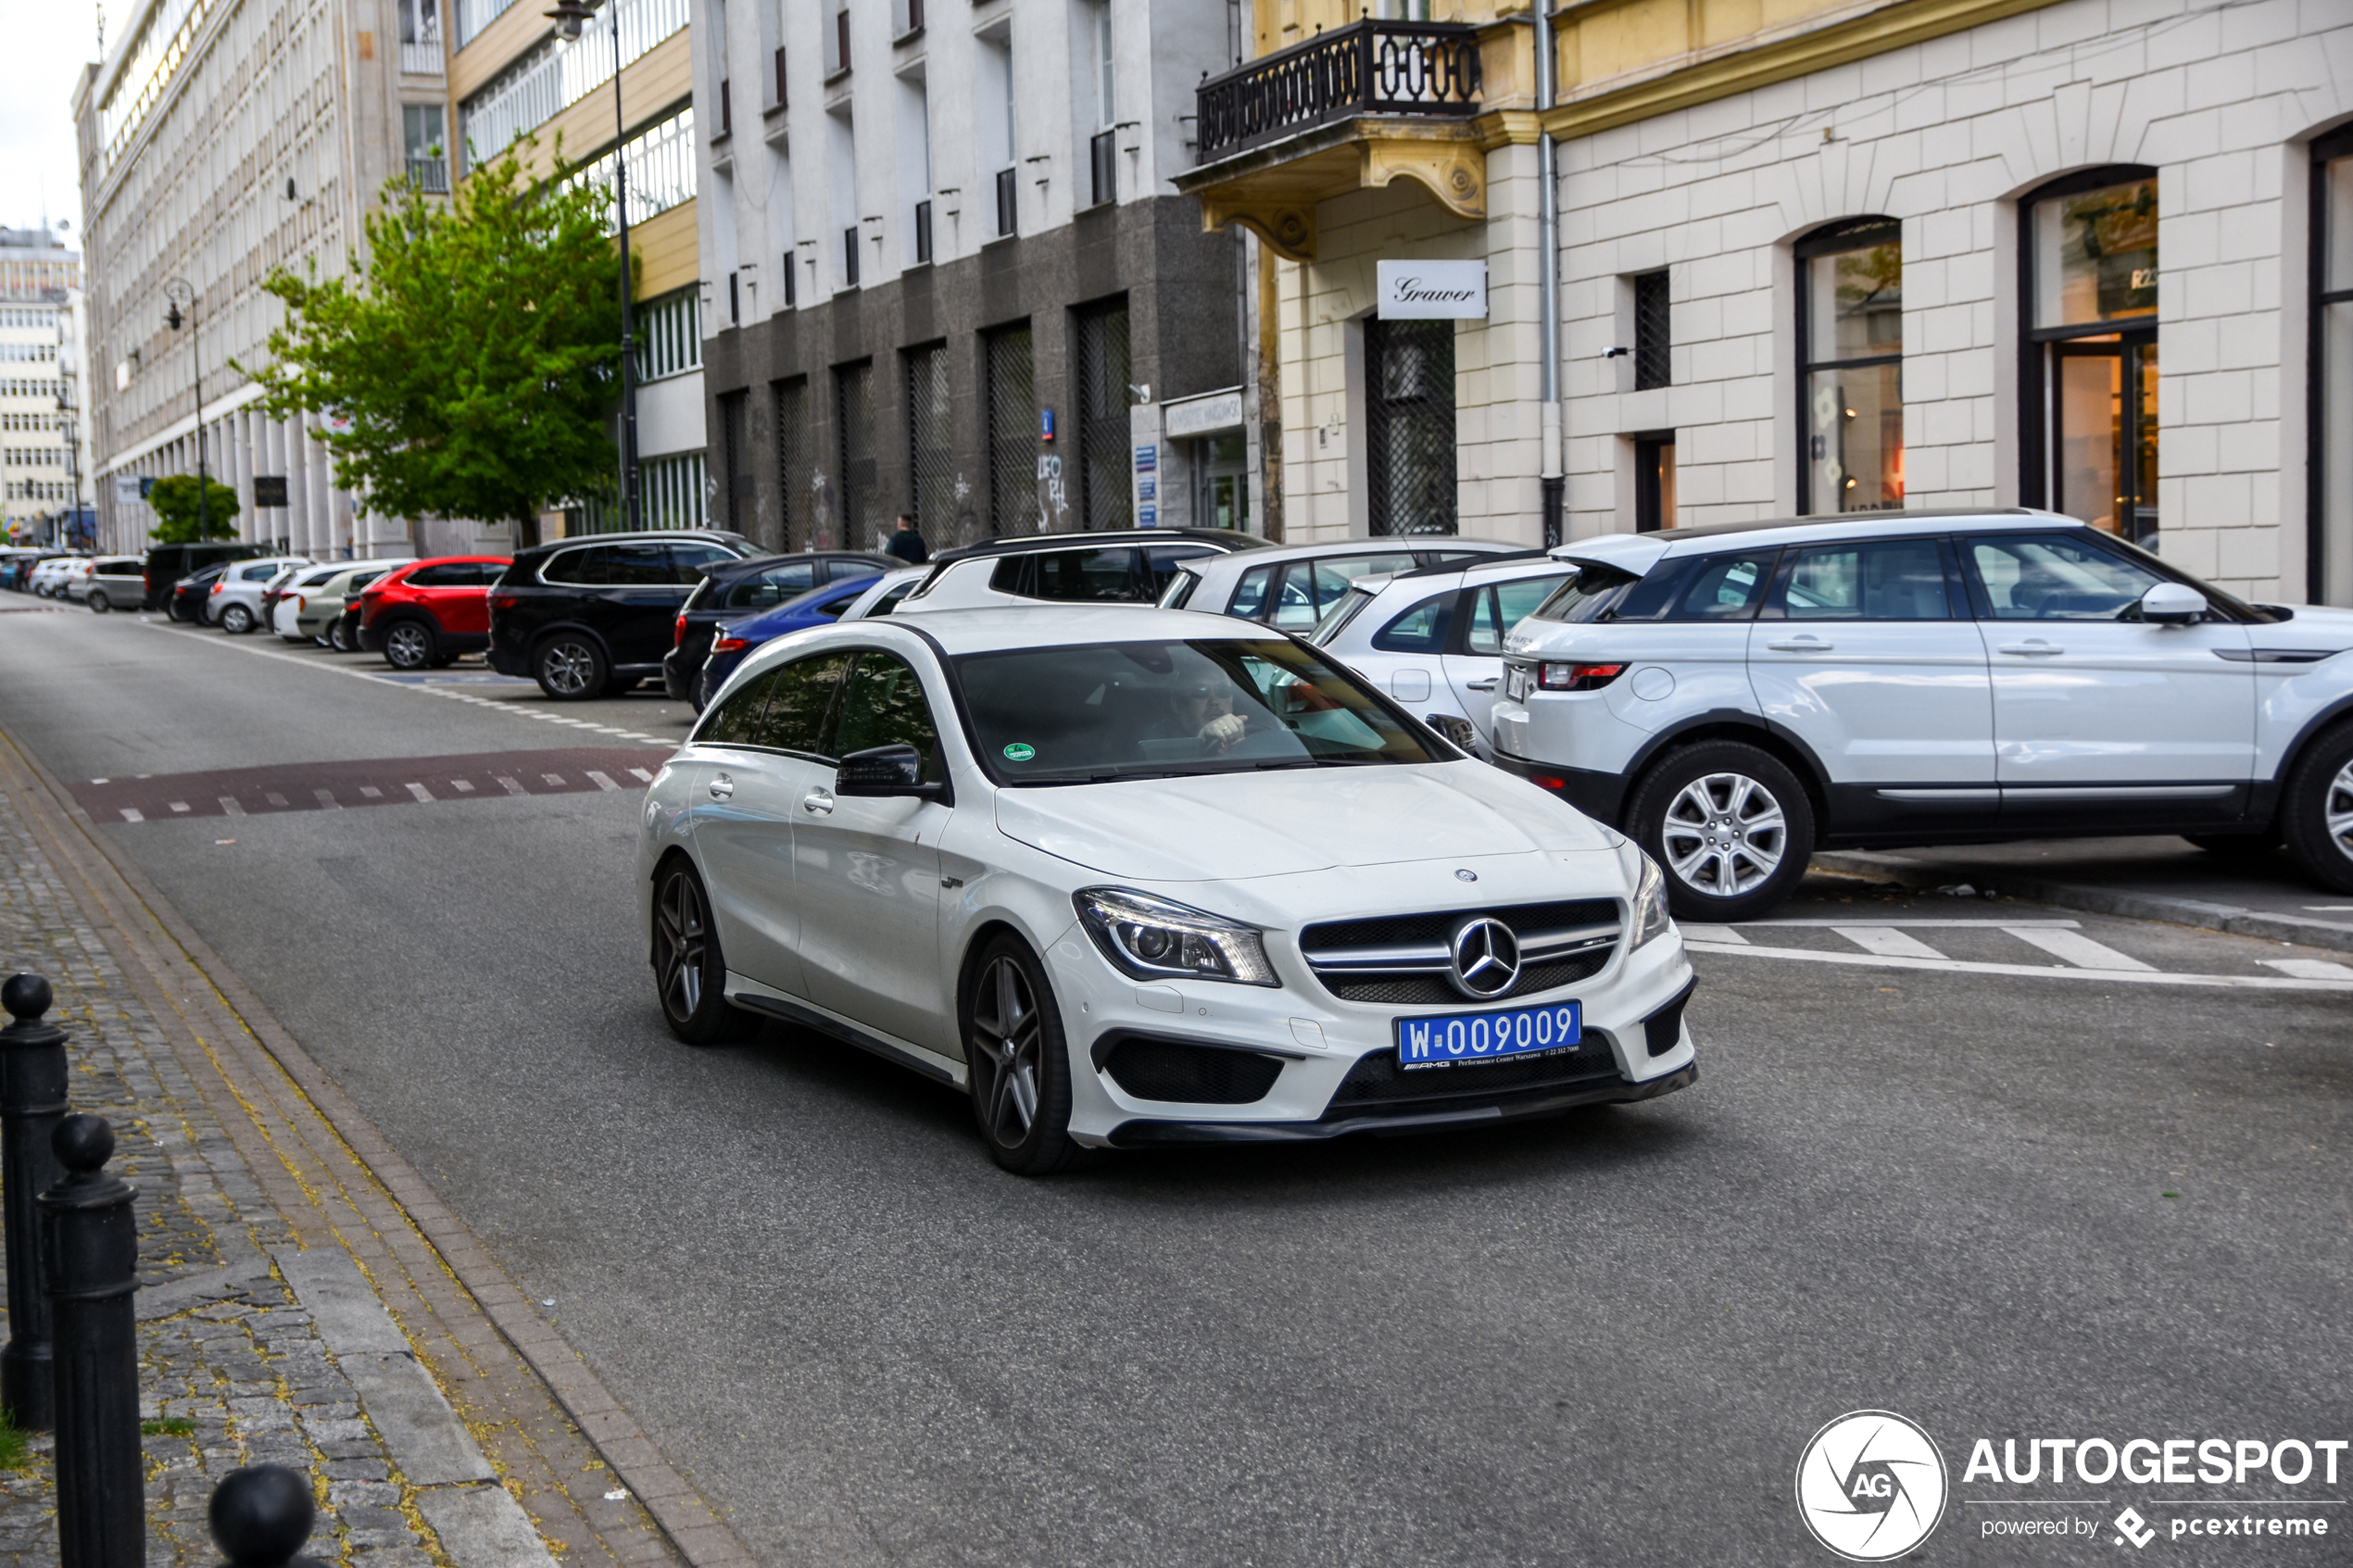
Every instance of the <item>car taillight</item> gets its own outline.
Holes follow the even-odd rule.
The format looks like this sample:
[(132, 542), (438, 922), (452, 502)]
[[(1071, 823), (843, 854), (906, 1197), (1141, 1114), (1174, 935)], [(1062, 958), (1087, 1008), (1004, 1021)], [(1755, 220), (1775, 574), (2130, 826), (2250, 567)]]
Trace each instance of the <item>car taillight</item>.
[(747, 639), (729, 636), (720, 636), (715, 639), (711, 646), (710, 652), (714, 655), (739, 651), (750, 646)]
[(521, 602), (519, 596), (509, 594), (492, 594), (489, 599), (490, 608), (494, 610), (505, 610), (513, 608)]
[(1530, 781), (1541, 788), (1553, 791), (1566, 791), (1567, 784), (1567, 779), (1556, 775), (1541, 774), (1530, 774)]
[(216, 595), (223, 591), (224, 583), (217, 582), (211, 585), (209, 592)]
[(1541, 689), (1552, 691), (1582, 691), (1598, 689), (1607, 685), (1621, 674), (1626, 667), (1623, 663), (1579, 663), (1549, 661), (1540, 664), (1539, 684)]
[(296, 607), (298, 612), (307, 607), (307, 596), (296, 596)]
[(682, 610), (675, 620), (673, 629), (673, 646), (682, 646), (684, 634), (687, 624), (687, 615)]

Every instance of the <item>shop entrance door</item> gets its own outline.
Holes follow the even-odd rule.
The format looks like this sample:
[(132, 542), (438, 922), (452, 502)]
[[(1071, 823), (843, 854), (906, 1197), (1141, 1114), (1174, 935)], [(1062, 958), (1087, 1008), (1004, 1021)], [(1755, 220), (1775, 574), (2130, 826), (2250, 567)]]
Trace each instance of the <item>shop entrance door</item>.
[(2155, 332), (2113, 334), (2051, 344), (2053, 489), (2058, 511), (2154, 549), (2159, 526), (2158, 508), (2158, 345)]

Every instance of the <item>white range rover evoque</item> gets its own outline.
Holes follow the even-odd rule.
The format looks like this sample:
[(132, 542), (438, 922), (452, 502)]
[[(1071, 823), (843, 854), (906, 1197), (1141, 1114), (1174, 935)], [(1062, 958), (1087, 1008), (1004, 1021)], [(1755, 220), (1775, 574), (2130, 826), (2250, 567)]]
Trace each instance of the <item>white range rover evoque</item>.
[(648, 792), (637, 862), (660, 999), (673, 1032), (691, 1044), (734, 1036), (765, 1014), (827, 1032), (968, 1092), (990, 1153), (1010, 1171), (1043, 1174), (1089, 1148), (1324, 1138), (1363, 1131), (1456, 1127), (1666, 1094), (1696, 1079), (1695, 1052), (1682, 1016), (1694, 981), (1656, 869), (1629, 840), (1535, 786), (1467, 758), (1295, 637), (1189, 613), (1125, 608), (944, 612), (824, 628), (777, 640), (739, 669)]

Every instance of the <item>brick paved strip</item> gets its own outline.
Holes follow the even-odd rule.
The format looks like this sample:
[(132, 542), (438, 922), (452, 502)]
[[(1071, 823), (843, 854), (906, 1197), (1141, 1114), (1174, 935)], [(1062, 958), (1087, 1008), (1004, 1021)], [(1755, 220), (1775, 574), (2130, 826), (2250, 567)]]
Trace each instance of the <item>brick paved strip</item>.
[(107, 824), (156, 821), (177, 816), (204, 818), (486, 798), (497, 794), (592, 793), (616, 787), (616, 778), (639, 785), (672, 754), (666, 749), (568, 747), (416, 758), (367, 759), (269, 765), (240, 769), (71, 781), (72, 798), (93, 822)]
[[(368, 1278), (417, 1355), (567, 1568), (682, 1560), (697, 1568), (729, 1568), (756, 1562), (520, 1291), (468, 1229), (231, 970), (35, 759), (0, 734), (0, 786), (156, 1020), (192, 1082), (302, 1248), (346, 1252)], [(603, 1495), (615, 1476), (631, 1496), (613, 1501)], [(623, 764), (623, 776), (649, 776)]]

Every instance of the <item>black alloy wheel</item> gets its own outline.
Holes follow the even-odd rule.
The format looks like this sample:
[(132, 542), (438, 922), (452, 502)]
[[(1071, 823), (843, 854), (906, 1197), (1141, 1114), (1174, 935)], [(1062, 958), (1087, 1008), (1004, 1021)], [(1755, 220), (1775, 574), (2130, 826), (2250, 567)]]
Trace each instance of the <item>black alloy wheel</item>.
[(396, 669), (406, 671), (422, 671), (430, 666), (437, 654), (434, 637), (431, 629), (418, 621), (403, 620), (390, 627), (384, 634), (384, 656), (387, 663)]
[(220, 622), (222, 631), (233, 635), (242, 635), (252, 632), (256, 621), (251, 610), (242, 604), (232, 604), (222, 610)]
[(605, 690), (609, 678), (609, 668), (602, 649), (589, 636), (577, 633), (558, 633), (540, 644), (533, 658), (533, 674), (546, 696), (560, 701), (581, 700), (597, 696)]
[(1806, 872), (1816, 838), (1810, 801), (1796, 776), (1772, 754), (1740, 741), (1705, 741), (1671, 752), (1653, 767), (1637, 786), (1627, 811), (1627, 828), (1665, 872), (1669, 908), (1678, 919), (1718, 923), (1755, 918), (1786, 898)]
[(2288, 776), (2278, 818), (2287, 847), (2302, 870), (2316, 882), (2336, 893), (2353, 893), (2353, 722), (2320, 736), (2305, 752)]
[(1078, 1163), (1085, 1152), (1068, 1137), (1071, 1089), (1067, 1045), (1057, 1009), (1038, 959), (1018, 937), (1000, 934), (982, 952), (965, 989), (962, 1009), (968, 1083), (975, 1115), (991, 1157), (1006, 1171), (1026, 1175), (1047, 1175)]
[(726, 1001), (724, 995), (725, 965), (704, 884), (690, 862), (682, 856), (668, 860), (658, 873), (652, 912), (650, 958), (666, 1022), (673, 1035), (687, 1045), (707, 1045), (739, 1037), (756, 1026), (757, 1020)]

